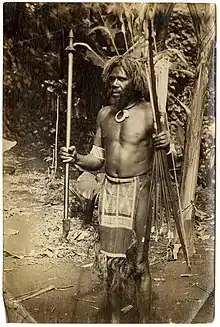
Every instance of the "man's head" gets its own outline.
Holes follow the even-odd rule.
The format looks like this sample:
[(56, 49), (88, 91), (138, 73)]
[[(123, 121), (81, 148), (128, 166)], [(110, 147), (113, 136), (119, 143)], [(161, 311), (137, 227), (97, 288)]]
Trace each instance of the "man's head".
[(124, 106), (131, 101), (142, 97), (146, 94), (147, 86), (146, 78), (141, 63), (135, 58), (127, 56), (117, 56), (110, 59), (106, 64), (103, 71), (103, 81), (108, 90), (112, 104), (119, 108)]

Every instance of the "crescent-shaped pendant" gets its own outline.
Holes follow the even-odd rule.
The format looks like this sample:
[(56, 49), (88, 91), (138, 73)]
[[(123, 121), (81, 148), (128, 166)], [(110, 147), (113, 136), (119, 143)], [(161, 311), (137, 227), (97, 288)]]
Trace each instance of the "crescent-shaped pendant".
[(129, 117), (129, 111), (127, 109), (123, 109), (123, 110), (118, 111), (115, 116), (115, 121), (119, 123), (124, 121), (125, 119)]

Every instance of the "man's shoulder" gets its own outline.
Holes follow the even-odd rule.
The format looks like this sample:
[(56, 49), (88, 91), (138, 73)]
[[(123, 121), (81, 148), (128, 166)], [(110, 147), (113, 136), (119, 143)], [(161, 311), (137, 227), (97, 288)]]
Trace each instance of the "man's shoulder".
[(111, 107), (109, 106), (105, 106), (101, 108), (98, 112), (98, 119), (101, 121), (106, 117), (111, 110)]
[(142, 99), (138, 104), (139, 107), (145, 109), (147, 108), (151, 108), (151, 104), (150, 101), (146, 101), (145, 99)]
[(138, 104), (134, 110), (134, 119), (136, 119), (140, 121), (140, 123), (146, 124), (146, 122), (148, 126), (151, 120), (152, 122), (153, 120), (153, 112), (152, 107), (150, 102), (145, 100), (141, 100)]
[(147, 113), (152, 111), (152, 107), (150, 102), (143, 99), (144, 100), (139, 101), (137, 105), (136, 106), (136, 107), (140, 113), (142, 112), (146, 114), (147, 114)]

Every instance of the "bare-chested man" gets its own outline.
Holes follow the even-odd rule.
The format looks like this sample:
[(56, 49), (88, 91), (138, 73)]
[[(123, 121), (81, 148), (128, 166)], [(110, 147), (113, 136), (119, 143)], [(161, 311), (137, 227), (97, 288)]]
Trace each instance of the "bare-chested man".
[[(108, 86), (110, 98), (110, 105), (103, 108), (98, 112), (94, 145), (89, 155), (80, 155), (73, 146), (69, 149), (61, 148), (61, 157), (64, 163), (71, 162), (86, 170), (98, 170), (104, 165), (106, 175), (101, 194), (99, 214), (101, 250), (111, 262), (115, 261), (114, 267), (118, 265), (124, 266), (128, 251), (135, 238), (136, 249), (135, 262), (135, 273), (133, 270), (137, 292), (137, 304), (140, 322), (148, 322), (151, 296), (151, 279), (149, 270), (148, 255), (143, 262), (141, 249), (146, 216), (146, 209), (149, 192), (149, 181), (150, 181), (154, 149), (169, 148), (169, 140), (167, 132), (163, 132), (155, 137), (153, 126), (153, 115), (150, 103), (143, 100), (146, 87), (140, 64), (136, 59), (126, 56), (118, 56), (110, 60), (106, 65), (103, 72), (103, 80)], [(115, 292), (113, 287), (109, 292), (109, 299), (112, 309), (112, 323), (120, 323), (120, 316), (122, 295), (120, 285)], [(115, 280), (113, 275), (110, 280)]]

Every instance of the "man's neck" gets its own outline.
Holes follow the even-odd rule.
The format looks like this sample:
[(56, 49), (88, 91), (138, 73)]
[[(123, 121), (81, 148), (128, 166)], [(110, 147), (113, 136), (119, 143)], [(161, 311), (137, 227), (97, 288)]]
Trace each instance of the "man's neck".
[(128, 110), (130, 109), (140, 101), (140, 98), (133, 98), (129, 100), (122, 104), (119, 103), (118, 105), (114, 104), (112, 104), (113, 107), (116, 112), (118, 111), (127, 109)]

